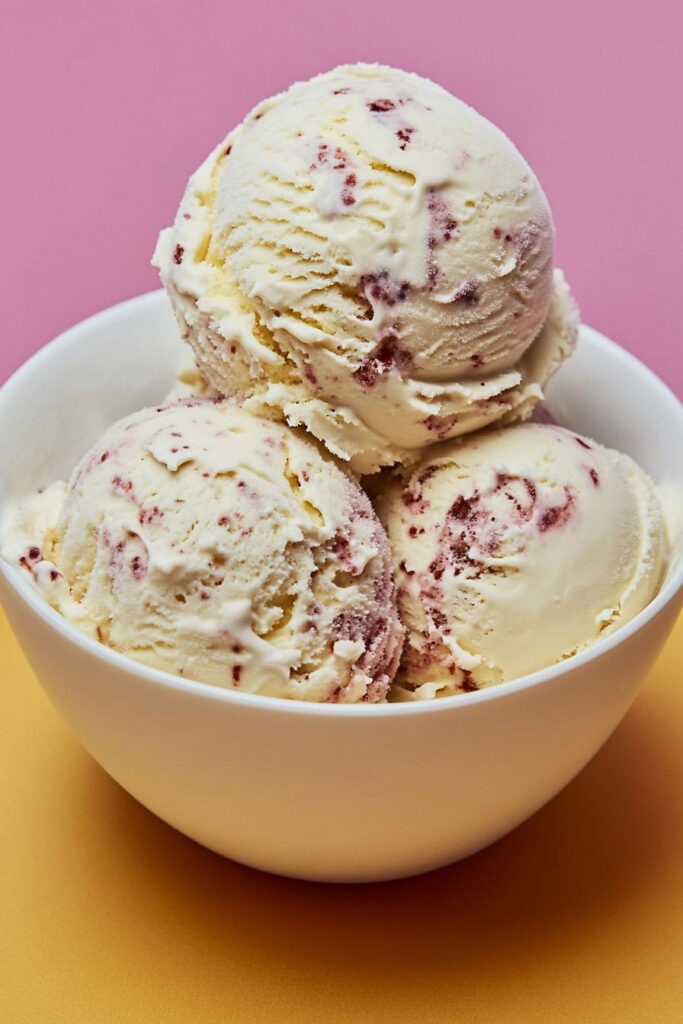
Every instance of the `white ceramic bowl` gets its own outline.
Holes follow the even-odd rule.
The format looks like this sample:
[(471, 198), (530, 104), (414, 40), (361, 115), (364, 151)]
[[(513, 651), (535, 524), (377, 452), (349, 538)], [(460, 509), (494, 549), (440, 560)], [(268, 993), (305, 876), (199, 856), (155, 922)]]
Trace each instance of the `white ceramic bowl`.
[[(27, 658), (52, 701), (91, 754), (133, 796), (170, 824), (215, 851), (264, 870), (308, 879), (350, 881), (390, 879), (424, 871), (466, 856), (511, 830), (557, 793), (592, 757), (624, 714), (674, 622), (683, 572), (679, 555), (656, 599), (635, 620), (585, 653), (556, 666), (495, 688), (432, 702), (377, 706), (314, 705), (224, 691), (145, 668), (87, 639), (44, 603), (15, 569), (0, 563), (0, 597)], [(0, 506), (66, 474), (112, 420), (163, 397), (174, 376), (181, 345), (163, 293), (156, 292), (114, 307), (73, 328), (40, 351), (0, 391)], [(558, 420), (632, 455), (659, 482), (674, 482), (683, 489), (683, 411), (671, 392), (635, 359), (595, 332), (584, 327), (577, 351), (552, 384), (549, 405)]]

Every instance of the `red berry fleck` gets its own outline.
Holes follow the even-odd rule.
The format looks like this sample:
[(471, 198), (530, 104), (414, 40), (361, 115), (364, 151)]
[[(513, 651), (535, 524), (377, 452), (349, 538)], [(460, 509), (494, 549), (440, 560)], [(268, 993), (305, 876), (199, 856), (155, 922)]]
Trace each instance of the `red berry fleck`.
[[(462, 303), (466, 305), (476, 305), (479, 301), (479, 286), (477, 280), (471, 279), (460, 286), (452, 295), (451, 300), (454, 303)], [(477, 355), (472, 357), (474, 365), (480, 365), (481, 361), (481, 357)], [(474, 363), (475, 358), (478, 362)]]
[(391, 99), (385, 98), (381, 98), (376, 100), (368, 102), (367, 106), (372, 112), (383, 113), (395, 108), (395, 103)]
[(478, 690), (479, 688), (477, 684), (474, 680), (470, 671), (466, 669), (462, 670), (463, 676), (460, 685), (461, 690), (465, 692), (472, 692)]

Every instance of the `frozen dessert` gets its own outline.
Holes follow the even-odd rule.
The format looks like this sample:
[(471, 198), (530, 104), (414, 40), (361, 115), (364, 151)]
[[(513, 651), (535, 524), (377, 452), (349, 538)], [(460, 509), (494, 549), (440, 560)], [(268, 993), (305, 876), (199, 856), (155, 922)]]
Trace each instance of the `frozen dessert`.
[(200, 397), (199, 398), (219, 399), (223, 397), (214, 390), (202, 375), (191, 350), (186, 345), (181, 348), (181, 357), (171, 389), (167, 392), (163, 399), (163, 405), (174, 403), (183, 399)]
[(58, 483), (11, 513), (2, 530), (4, 556), (25, 567), (49, 602), (85, 633), (137, 661), (196, 680), (249, 693), (327, 702), (379, 701), (384, 698), (397, 667), (403, 635), (397, 612), (389, 546), (367, 496), (330, 456), (284, 425), (259, 419), (225, 402), (186, 400), (174, 405), (141, 411), (116, 424), (82, 459), (67, 486)]
[(419, 466), (395, 472), (375, 502), (388, 533), (396, 564), (400, 611), (408, 634), (396, 682), (397, 698), (429, 698), (472, 690), (513, 679), (577, 653), (631, 619), (651, 601), (659, 583), (666, 554), (662, 514), (653, 484), (630, 458), (566, 429), (541, 424), (524, 424), (487, 431), (439, 446)]
[(554, 269), (554, 232), (548, 203), (531, 169), (504, 134), (475, 111), (430, 81), (392, 68), (360, 64), (335, 69), (261, 103), (215, 149), (191, 177), (172, 228), (162, 231), (154, 257), (183, 334), (194, 350), (202, 374), (220, 393), (241, 395), (247, 408), (304, 426), (358, 473), (416, 458), (423, 446), (497, 422), (505, 423), (528, 415), (548, 378), (574, 346), (579, 316), (561, 272)]
[[(172, 227), (161, 232), (154, 257), (188, 348), (171, 392), (158, 408), (143, 410), (114, 425), (80, 462), (68, 484), (59, 481), (10, 511), (0, 529), (1, 554), (24, 569), (51, 605), (92, 638), (145, 664), (208, 684), (271, 696), (337, 702), (426, 699), (473, 690), (515, 678), (575, 654), (632, 618), (650, 601), (659, 583), (666, 550), (661, 508), (653, 485), (631, 458), (537, 418), (544, 385), (577, 342), (578, 310), (554, 258), (554, 231), (548, 203), (534, 174), (509, 139), (486, 119), (431, 81), (389, 67), (360, 64), (337, 68), (263, 102), (219, 144), (190, 179)], [(379, 516), (352, 473), (366, 474)]]

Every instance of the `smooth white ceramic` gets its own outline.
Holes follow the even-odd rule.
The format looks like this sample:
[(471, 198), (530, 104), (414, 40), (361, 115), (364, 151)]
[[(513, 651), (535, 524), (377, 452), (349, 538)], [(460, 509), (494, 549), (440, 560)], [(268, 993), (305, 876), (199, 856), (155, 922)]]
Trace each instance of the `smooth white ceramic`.
[[(198, 842), (240, 862), (272, 872), (314, 880), (359, 881), (395, 878), (428, 870), (473, 853), (518, 825), (558, 792), (598, 750), (624, 714), (675, 620), (683, 571), (679, 556), (654, 602), (621, 631), (565, 663), (495, 688), (429, 703), (353, 707), (296, 703), (220, 690), (147, 669), (83, 637), (41, 600), (17, 571), (0, 562), (0, 597), (26, 656), (54, 704), (92, 755), (125, 789), (156, 814)], [(0, 391), (0, 506), (69, 472), (84, 451), (114, 419), (161, 398), (173, 379), (181, 346), (164, 296), (159, 291), (116, 306), (66, 332), (31, 359)], [(583, 329), (577, 352), (552, 382), (549, 405), (559, 421), (631, 454), (659, 481), (683, 487), (683, 411), (671, 392), (635, 359), (588, 327)]]

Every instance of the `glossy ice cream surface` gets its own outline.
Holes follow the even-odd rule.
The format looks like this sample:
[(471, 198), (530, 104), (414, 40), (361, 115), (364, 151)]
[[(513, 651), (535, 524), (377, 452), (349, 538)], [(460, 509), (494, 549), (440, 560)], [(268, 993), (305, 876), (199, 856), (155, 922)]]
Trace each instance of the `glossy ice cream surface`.
[(399, 589), (399, 607), (408, 633), (394, 692), (400, 698), (429, 698), (476, 689), (516, 678), (575, 654), (627, 622), (648, 604), (659, 586), (666, 554), (662, 512), (653, 484), (630, 458), (558, 426), (524, 424), (491, 430), (435, 448), (421, 465), (395, 473), (375, 502), (394, 551)]
[(219, 391), (246, 395), (246, 405), (303, 425), (360, 473), (414, 457), (420, 448), (435, 441), (527, 415), (541, 395), (543, 385), (575, 343), (579, 315), (560, 272), (554, 270), (554, 234), (548, 202), (530, 168), (503, 132), (437, 85), (415, 75), (376, 65), (354, 65), (334, 70), (262, 103), (219, 145), (190, 179), (173, 227), (161, 233), (155, 257), (183, 333), (192, 346), (205, 378)]
[(398, 662), (403, 633), (397, 616), (389, 550), (384, 532), (365, 494), (328, 456), (284, 425), (260, 420), (226, 403), (188, 399), (172, 406), (144, 410), (116, 424), (83, 458), (67, 486), (59, 483), (12, 512), (2, 527), (3, 555), (25, 567), (50, 603), (91, 637), (145, 664), (210, 684), (274, 696), (320, 701), (377, 701), (384, 698)]

